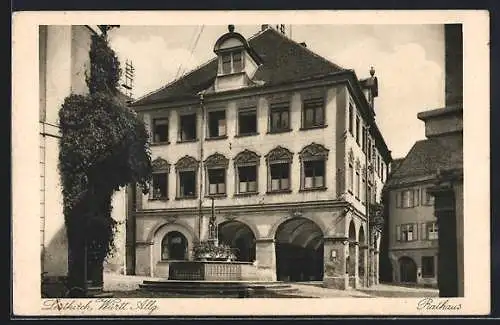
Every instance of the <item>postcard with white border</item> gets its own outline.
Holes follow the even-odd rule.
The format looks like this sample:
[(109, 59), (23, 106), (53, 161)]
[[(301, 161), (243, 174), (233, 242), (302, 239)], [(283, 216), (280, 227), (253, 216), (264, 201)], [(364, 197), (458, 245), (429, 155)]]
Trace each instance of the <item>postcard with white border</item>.
[(489, 92), (489, 16), (487, 11), (228, 11), (20, 12), (13, 15), (12, 43), (13, 49), (12, 172), (13, 314), (17, 316), (247, 316), (423, 315), (428, 316), (485, 315), (490, 313)]

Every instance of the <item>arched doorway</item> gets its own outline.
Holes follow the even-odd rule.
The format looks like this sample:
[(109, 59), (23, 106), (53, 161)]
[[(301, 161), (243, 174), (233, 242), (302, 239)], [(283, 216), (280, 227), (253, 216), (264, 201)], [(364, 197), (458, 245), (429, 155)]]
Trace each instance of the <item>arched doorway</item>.
[(400, 273), (400, 282), (408, 282), (415, 283), (417, 280), (417, 268), (415, 262), (409, 257), (404, 256), (399, 259)]
[(356, 230), (355, 225), (352, 219), (349, 224), (348, 234), (349, 246), (349, 254), (347, 258), (346, 265), (346, 271), (349, 276), (349, 287), (355, 287), (356, 275), (356, 260), (358, 257), (356, 253), (356, 243), (357, 245), (356, 236)]
[(161, 260), (186, 260), (188, 255), (188, 243), (186, 238), (183, 234), (178, 231), (169, 231), (164, 237), (162, 241), (161, 250)]
[(278, 228), (275, 235), (276, 255), (276, 269), (278, 281), (321, 281), (323, 278), (323, 234), (320, 228), (311, 220), (304, 218), (293, 218), (282, 223)]
[(255, 243), (255, 236), (251, 229), (245, 224), (239, 221), (230, 221), (224, 222), (218, 225), (218, 236), (219, 242), (228, 245), (233, 248), (237, 261), (253, 262), (255, 259), (256, 250)]

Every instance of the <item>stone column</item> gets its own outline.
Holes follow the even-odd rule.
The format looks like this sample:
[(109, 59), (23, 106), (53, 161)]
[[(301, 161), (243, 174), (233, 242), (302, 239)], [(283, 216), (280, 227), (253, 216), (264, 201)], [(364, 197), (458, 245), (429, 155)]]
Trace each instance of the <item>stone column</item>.
[(360, 249), (360, 254), (361, 258), (360, 259), (363, 269), (363, 274), (360, 274), (361, 282), (361, 286), (366, 287), (368, 286), (368, 273), (369, 269), (368, 260), (368, 245), (362, 245), (358, 248)]
[(371, 286), (375, 284), (375, 265), (374, 260), (375, 258), (374, 249), (372, 245), (370, 248), (369, 246), (369, 273), (368, 278), (369, 286)]
[(359, 276), (358, 270), (359, 264), (359, 243), (357, 242), (350, 242), (349, 245), (349, 286), (352, 288), (358, 288), (359, 286), (358, 276)]
[(256, 251), (257, 271), (257, 275), (259, 280), (266, 281), (277, 281), (276, 268), (276, 254), (275, 243), (274, 239), (270, 238), (265, 239), (260, 239), (256, 240)]
[(374, 250), (374, 285), (380, 284), (379, 283), (379, 250)]
[(340, 238), (324, 237), (324, 270), (323, 285), (326, 287), (330, 287), (343, 290), (347, 289), (349, 285), (349, 278), (347, 260), (349, 253), (348, 238)]

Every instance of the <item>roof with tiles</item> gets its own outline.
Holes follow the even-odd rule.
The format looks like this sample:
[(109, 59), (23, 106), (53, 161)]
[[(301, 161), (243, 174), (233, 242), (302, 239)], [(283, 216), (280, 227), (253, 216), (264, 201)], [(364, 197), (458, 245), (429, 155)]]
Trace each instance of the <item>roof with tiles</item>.
[(463, 167), (463, 133), (455, 133), (418, 141), (416, 142), (405, 158), (394, 171), (387, 183), (387, 186), (396, 186), (406, 184), (417, 181), (426, 177), (432, 177), (440, 170), (449, 170)]
[[(260, 84), (274, 85), (302, 80), (307, 78), (339, 72), (346, 70), (316, 54), (304, 46), (290, 39), (272, 28), (268, 28), (248, 39), (249, 46), (259, 55), (263, 62), (258, 68), (252, 79)], [(167, 102), (176, 100), (194, 98), (200, 91), (208, 89), (213, 85), (217, 72), (218, 64), (217, 59), (213, 58), (209, 61), (167, 85), (135, 101), (131, 106), (138, 106), (162, 102)]]

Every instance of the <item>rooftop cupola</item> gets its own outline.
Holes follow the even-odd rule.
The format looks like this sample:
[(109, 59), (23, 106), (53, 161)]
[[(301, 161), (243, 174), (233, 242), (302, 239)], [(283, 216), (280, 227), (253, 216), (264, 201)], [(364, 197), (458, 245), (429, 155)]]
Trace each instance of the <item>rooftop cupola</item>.
[(370, 77), (365, 79), (360, 80), (360, 82), (366, 97), (368, 101), (372, 108), (374, 108), (374, 98), (378, 97), (378, 80), (376, 76), (375, 77), (375, 72), (376, 72), (373, 66), (372, 65), (369, 71), (370, 75)]
[(242, 88), (248, 86), (251, 82), (251, 80), (261, 61), (260, 57), (250, 46), (246, 39), (240, 34), (236, 32), (234, 25), (228, 25), (228, 32), (222, 35), (216, 42), (214, 46), (214, 52), (217, 56), (218, 60), (218, 69), (214, 87), (216, 91), (221, 91)]

